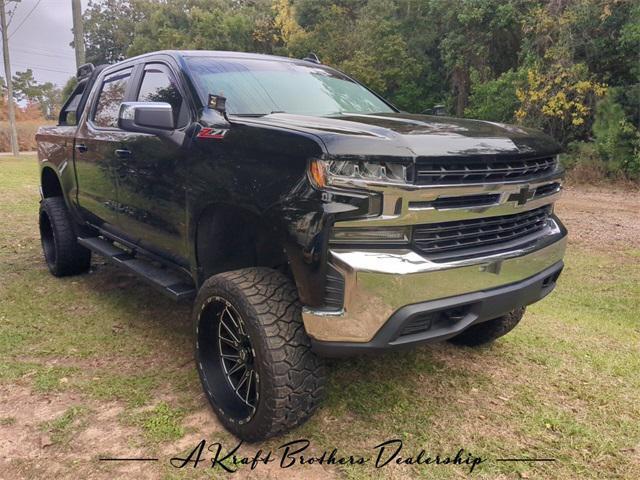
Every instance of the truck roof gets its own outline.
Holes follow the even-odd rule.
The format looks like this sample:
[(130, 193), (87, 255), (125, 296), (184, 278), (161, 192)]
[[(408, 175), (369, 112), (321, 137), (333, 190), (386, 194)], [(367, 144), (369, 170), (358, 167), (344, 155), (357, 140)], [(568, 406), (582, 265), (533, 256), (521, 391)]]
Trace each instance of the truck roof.
[(176, 58), (193, 57), (206, 57), (229, 58), (236, 58), (262, 60), (271, 60), (287, 62), (304, 62), (313, 63), (306, 60), (281, 56), (265, 54), (252, 53), (232, 51), (214, 50), (162, 50), (158, 51), (150, 52), (124, 60), (125, 61), (140, 59), (153, 55), (164, 54), (172, 56)]

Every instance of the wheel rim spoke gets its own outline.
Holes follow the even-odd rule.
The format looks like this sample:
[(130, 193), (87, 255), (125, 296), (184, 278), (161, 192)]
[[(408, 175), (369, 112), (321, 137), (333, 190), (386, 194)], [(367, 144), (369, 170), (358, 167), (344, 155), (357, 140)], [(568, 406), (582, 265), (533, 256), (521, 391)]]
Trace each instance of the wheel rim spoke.
[(229, 354), (220, 354), (221, 357), (225, 359), (228, 359), (236, 361), (240, 361), (240, 357), (239, 355)]
[(228, 377), (229, 376), (235, 373), (243, 368), (246, 368), (245, 364), (243, 362), (239, 361), (227, 372)]
[(256, 412), (258, 397), (258, 376), (253, 365), (253, 350), (249, 337), (246, 333), (242, 318), (231, 304), (220, 297), (219, 301), (220, 309), (216, 314), (218, 322), (218, 353), (221, 365), (226, 382), (238, 400), (251, 409), (251, 415)]
[(254, 375), (254, 371), (250, 369), (246, 392), (245, 401), (248, 405), (250, 405), (249, 398), (251, 390), (252, 382)]
[(226, 306), (222, 314), (223, 315), (226, 313), (228, 317), (231, 321), (236, 330), (240, 335), (244, 335), (244, 333), (241, 325), (238, 323), (229, 310)]
[(236, 335), (226, 324), (222, 319), (222, 317), (221, 315), (219, 322), (220, 320), (220, 323), (226, 330), (231, 336), (233, 340), (237, 343), (240, 343), (237, 336)]
[(237, 351), (238, 346), (237, 343), (230, 339), (222, 335), (220, 335), (220, 339), (233, 349)]
[(248, 369), (243, 375), (235, 388), (236, 393), (239, 393), (239, 391), (242, 386), (247, 380), (249, 376), (248, 373)]

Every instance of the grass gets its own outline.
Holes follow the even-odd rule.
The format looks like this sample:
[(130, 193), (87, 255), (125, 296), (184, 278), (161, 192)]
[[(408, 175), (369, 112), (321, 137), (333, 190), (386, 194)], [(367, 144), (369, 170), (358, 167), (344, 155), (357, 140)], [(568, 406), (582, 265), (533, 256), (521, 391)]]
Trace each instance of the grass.
[(99, 377), (95, 377), (88, 383), (83, 386), (83, 391), (89, 395), (99, 400), (119, 400), (125, 402), (132, 407), (138, 407), (143, 406), (152, 400), (152, 392), (158, 384), (158, 380), (156, 376), (150, 375), (125, 375), (112, 373)]
[(66, 410), (64, 414), (50, 421), (46, 422), (41, 425), (41, 430), (48, 432), (51, 436), (51, 440), (55, 443), (68, 443), (74, 432), (82, 428), (87, 422), (86, 416), (90, 413), (87, 408), (80, 406), (74, 406)]
[(166, 402), (161, 402), (160, 404), (151, 409), (133, 415), (130, 419), (132, 423), (141, 427), (149, 440), (156, 443), (174, 441), (180, 439), (184, 434), (184, 428), (180, 423), (185, 413), (183, 409), (170, 407)]
[[(304, 437), (311, 439), (310, 454), (337, 448), (342, 455), (375, 455), (374, 445), (389, 439), (402, 438), (404, 458), (425, 449), (429, 455), (454, 455), (460, 448), (487, 460), (472, 473), (477, 478), (640, 478), (640, 401), (640, 326), (637, 315), (640, 310), (640, 251), (631, 249), (587, 249), (573, 243), (557, 290), (547, 299), (529, 308), (525, 319), (516, 330), (489, 348), (467, 349), (440, 344), (405, 352), (330, 362), (329, 398), (308, 424), (280, 438), (240, 450), (249, 456), (259, 448), (277, 451), (282, 443)], [(0, 158), (0, 247), (0, 387), (9, 392), (6, 401), (21, 409), (18, 393), (27, 388), (45, 406), (45, 398), (64, 406), (62, 414), (46, 420), (41, 428), (55, 438), (58, 466), (75, 478), (79, 466), (64, 455), (92, 458), (91, 446), (74, 442), (74, 435), (86, 429), (103, 429), (105, 449), (156, 455), (163, 460), (193, 448), (201, 438), (231, 448), (236, 441), (217, 425), (204, 399), (192, 364), (190, 306), (173, 304), (128, 275), (96, 259), (91, 274), (54, 280), (43, 265), (37, 233), (37, 163), (32, 157)], [(346, 478), (458, 478), (469, 473), (466, 466), (392, 465), (377, 470), (372, 466), (330, 466), (319, 472), (308, 466), (298, 467), (298, 475)], [(155, 466), (157, 478), (200, 478), (217, 474), (207, 470), (196, 473), (172, 469), (165, 463)], [(11, 464), (15, 478), (46, 475), (24, 458)], [(127, 470), (88, 462), (82, 471), (118, 476)], [(496, 462), (497, 457), (556, 457), (553, 463)], [(22, 416), (7, 411), (0, 420), (0, 428), (19, 428)], [(100, 413), (114, 408), (120, 413), (101, 421)], [(295, 470), (273, 470), (275, 477)]]

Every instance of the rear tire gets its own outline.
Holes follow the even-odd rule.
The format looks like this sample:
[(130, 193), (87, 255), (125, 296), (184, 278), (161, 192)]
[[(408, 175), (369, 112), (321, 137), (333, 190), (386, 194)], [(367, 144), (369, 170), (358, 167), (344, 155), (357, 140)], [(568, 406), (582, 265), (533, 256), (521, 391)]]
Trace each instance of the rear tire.
[(73, 227), (73, 223), (66, 206), (64, 199), (60, 197), (50, 197), (42, 200), (40, 204), (39, 221), (41, 240), (45, 260), (50, 271), (55, 276), (60, 277), (84, 273), (90, 269), (91, 251), (79, 244)]
[(521, 307), (510, 312), (503, 316), (474, 325), (448, 341), (454, 344), (472, 347), (488, 344), (510, 332), (519, 323), (523, 316), (525, 311), (525, 307)]
[(323, 361), (313, 353), (301, 319), (301, 309), (295, 285), (282, 273), (266, 268), (247, 268), (216, 275), (208, 279), (200, 289), (194, 306), (195, 348), (196, 363), (205, 393), (220, 421), (231, 433), (248, 442), (257, 442), (287, 431), (303, 423), (314, 413), (324, 396), (325, 384), (325, 369)]

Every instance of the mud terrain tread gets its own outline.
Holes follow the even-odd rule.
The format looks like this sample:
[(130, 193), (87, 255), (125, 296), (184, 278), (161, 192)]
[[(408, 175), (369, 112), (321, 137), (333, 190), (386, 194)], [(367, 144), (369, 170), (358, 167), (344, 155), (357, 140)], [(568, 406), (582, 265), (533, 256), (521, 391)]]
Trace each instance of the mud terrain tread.
[(90, 267), (91, 251), (77, 243), (77, 237), (73, 227), (73, 224), (63, 197), (49, 197), (41, 200), (40, 212), (47, 214), (53, 232), (56, 254), (56, 258), (54, 263), (47, 263), (52, 274), (59, 277), (74, 275), (88, 271)]
[[(207, 280), (200, 291), (206, 295), (221, 285), (228, 290), (240, 289), (241, 295), (235, 295), (234, 301), (241, 301), (243, 310), (247, 308), (256, 314), (251, 316), (258, 321), (260, 334), (258, 339), (252, 338), (252, 342), (261, 342), (263, 357), (259, 360), (263, 367), (261, 381), (270, 386), (268, 395), (262, 399), (261, 415), (251, 432), (244, 431), (242, 437), (249, 441), (256, 441), (271, 437), (300, 425), (312, 415), (324, 398), (326, 373), (323, 361), (311, 351), (311, 345), (301, 320), (301, 309), (296, 288), (292, 281), (279, 272), (268, 268), (255, 267), (222, 273)], [(199, 298), (196, 305), (205, 299)]]

